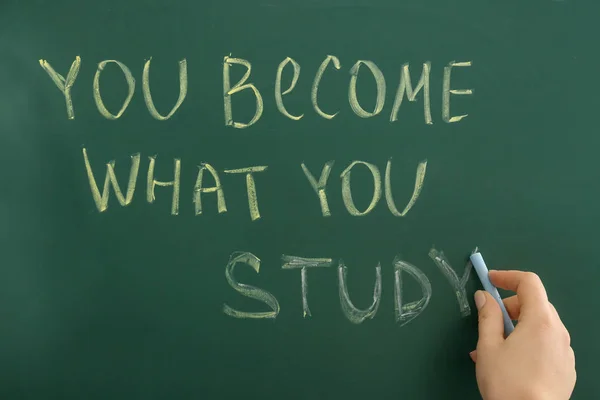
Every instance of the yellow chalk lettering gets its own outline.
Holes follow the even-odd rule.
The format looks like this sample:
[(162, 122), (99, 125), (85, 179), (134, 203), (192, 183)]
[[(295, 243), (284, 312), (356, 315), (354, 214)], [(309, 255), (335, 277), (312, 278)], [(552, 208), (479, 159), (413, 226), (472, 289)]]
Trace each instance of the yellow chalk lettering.
[[(135, 86), (135, 80), (127, 66), (119, 61), (113, 60), (104, 60), (98, 64), (98, 67), (94, 77), (93, 86), (93, 96), (97, 107), (100, 113), (106, 118), (112, 120), (120, 118), (127, 108), (134, 94)], [(113, 114), (108, 111), (103, 102), (100, 91), (100, 77), (102, 72), (108, 63), (114, 63), (118, 65), (125, 77), (128, 87), (128, 94), (120, 110), (117, 114)]]
[(421, 76), (415, 88), (413, 90), (409, 69), (409, 64), (407, 63), (402, 66), (399, 85), (390, 117), (390, 121), (393, 122), (397, 120), (397, 115), (403, 100), (405, 92), (406, 93), (407, 99), (412, 102), (416, 101), (416, 97), (420, 90), (423, 89), (424, 95), (423, 103), (424, 111), (424, 116), (426, 124), (433, 124), (431, 115), (430, 98), (430, 73), (431, 65), (429, 61), (423, 64)]
[(150, 160), (147, 177), (147, 200), (151, 205), (155, 200), (155, 186), (167, 187), (168, 186), (173, 186), (173, 190), (171, 212), (172, 215), (178, 215), (179, 209), (180, 179), (181, 162), (180, 159), (174, 159), (174, 180), (167, 182), (154, 180), (154, 173), (156, 158), (156, 156), (152, 156), (148, 158)]
[(75, 82), (80, 69), (81, 58), (77, 55), (71, 66), (66, 79), (61, 75), (55, 71), (51, 65), (46, 60), (40, 59), (39, 62), (41, 66), (48, 74), (52, 80), (65, 97), (68, 119), (74, 119), (75, 117), (74, 109), (71, 96), (71, 89)]
[(414, 189), (410, 200), (402, 212), (399, 212), (396, 206), (393, 198), (391, 180), (391, 159), (387, 161), (385, 176), (385, 195), (387, 204), (390, 211), (394, 216), (401, 217), (405, 216), (415, 203), (417, 200), (421, 192), (425, 177), (427, 165), (427, 160), (420, 162), (417, 168)]
[(179, 62), (179, 78), (180, 88), (178, 100), (170, 112), (165, 116), (161, 115), (157, 110), (154, 104), (151, 94), (149, 80), (151, 58), (145, 64), (143, 71), (143, 75), (142, 86), (145, 103), (151, 115), (156, 119), (162, 121), (167, 120), (171, 118), (186, 98), (188, 85), (187, 74), (187, 62), (185, 58)]
[[(289, 57), (288, 57), (279, 64), (276, 75), (275, 90), (275, 94), (276, 104), (279, 111), (284, 115), (289, 118), (293, 120), (298, 120), (302, 118), (303, 114), (299, 116), (295, 116), (289, 113), (286, 109), (283, 103), (283, 96), (291, 92), (295, 87), (297, 83), (300, 73), (300, 65), (296, 61)], [(289, 63), (291, 63), (293, 67), (293, 72), (294, 74), (289, 88), (282, 93), (281, 90), (281, 85), (282, 73), (285, 67)]]
[(332, 216), (328, 205), (328, 201), (326, 191), (326, 187), (327, 183), (334, 161), (332, 160), (326, 163), (323, 168), (318, 182), (308, 169), (304, 163), (301, 164), (302, 169), (310, 184), (313, 189), (318, 196), (321, 208), (322, 214), (325, 218), (326, 217)]
[(457, 67), (469, 67), (473, 64), (470, 62), (456, 62), (452, 61), (444, 68), (443, 79), (443, 83), (442, 114), (442, 118), (447, 123), (457, 122), (468, 116), (468, 114), (450, 117), (450, 94), (459, 95), (473, 95), (473, 89), (451, 89), (451, 78), (452, 68)]
[[(354, 161), (341, 173), (342, 185), (342, 195), (343, 201), (349, 213), (354, 216), (364, 216), (370, 213), (375, 207), (379, 201), (382, 193), (381, 186), (381, 178), (379, 170), (376, 165), (361, 161)], [(372, 200), (366, 210), (362, 212), (357, 209), (352, 196), (351, 185), (351, 171), (353, 167), (360, 164), (367, 167), (373, 176), (374, 187)]]
[[(209, 163), (204, 163), (199, 166), (199, 171), (194, 189), (194, 193), (195, 215), (199, 215), (202, 214), (202, 202), (201, 195), (204, 193), (217, 193), (217, 201), (218, 213), (223, 213), (227, 211), (224, 194), (221, 182), (217, 172)], [(203, 187), (203, 179), (204, 171), (208, 171), (212, 176), (215, 182), (215, 186), (211, 187)]]
[(256, 188), (253, 174), (256, 172), (261, 172), (266, 170), (268, 166), (256, 166), (247, 168), (228, 170), (223, 171), (228, 174), (246, 174), (246, 183), (248, 200), (250, 215), (253, 221), (262, 218), (259, 211), (258, 202)]
[(109, 194), (109, 186), (112, 185), (115, 194), (119, 203), (123, 206), (127, 206), (132, 202), (135, 190), (140, 162), (140, 154), (138, 153), (131, 156), (131, 164), (126, 196), (123, 196), (114, 171), (115, 161), (113, 160), (106, 164), (107, 170), (105, 177), (104, 185), (102, 195), (100, 195), (99, 189), (95, 180), (86, 149), (84, 147), (82, 150), (87, 174), (93, 199), (98, 210), (102, 212), (108, 208)]
[(325, 70), (330, 62), (332, 61), (335, 68), (338, 70), (342, 67), (338, 58), (334, 56), (328, 55), (322, 63), (318, 69), (313, 82), (311, 93), (311, 100), (313, 107), (317, 114), (326, 119), (331, 119), (335, 117), (338, 113), (332, 114), (327, 114), (321, 110), (318, 104), (318, 91), (319, 85)]
[[(351, 79), (350, 80), (348, 93), (350, 105), (355, 114), (362, 118), (367, 118), (375, 116), (381, 112), (384, 106), (386, 91), (386, 86), (385, 79), (383, 74), (376, 64), (371, 61), (363, 60), (358, 60), (350, 70)], [(376, 82), (377, 91), (376, 102), (373, 112), (368, 112), (362, 108), (358, 100), (356, 90), (358, 74), (361, 64), (363, 64), (369, 68)]]
[[(250, 83), (245, 83), (248, 79), (251, 73), (251, 63), (245, 59), (233, 58), (225, 56), (223, 64), (223, 80), (224, 102), (225, 125), (240, 129), (249, 127), (258, 121), (262, 114), (263, 110), (263, 100), (261, 94), (254, 84)], [(256, 110), (252, 119), (248, 123), (234, 122), (233, 117), (232, 110), (231, 95), (242, 91), (246, 89), (251, 89), (255, 95), (256, 103)], [(246, 71), (241, 80), (231, 87), (230, 78), (230, 66), (234, 64), (241, 65), (246, 67)]]

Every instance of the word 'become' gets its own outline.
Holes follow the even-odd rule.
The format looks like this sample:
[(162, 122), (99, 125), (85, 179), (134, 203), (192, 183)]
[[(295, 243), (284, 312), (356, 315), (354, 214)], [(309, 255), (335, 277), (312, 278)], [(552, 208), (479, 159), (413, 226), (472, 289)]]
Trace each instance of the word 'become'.
[[(251, 62), (245, 59), (226, 56), (223, 61), (223, 98), (225, 125), (236, 128), (246, 128), (256, 123), (261, 117), (264, 109), (263, 96), (257, 85), (249, 81), (252, 69)], [(135, 93), (136, 80), (128, 67), (122, 62), (115, 60), (104, 60), (99, 63), (93, 80), (92, 91), (96, 106), (100, 114), (110, 120), (119, 119), (127, 109)], [(359, 60), (349, 69), (348, 100), (352, 111), (361, 118), (371, 118), (381, 113), (385, 105), (387, 87), (385, 78), (381, 70), (372, 60)], [(405, 95), (410, 102), (416, 101), (419, 91), (423, 91), (424, 120), (426, 124), (433, 124), (430, 100), (430, 82), (431, 62), (424, 62), (416, 87), (412, 83), (408, 63), (402, 65), (397, 89), (389, 119), (392, 123), (397, 120), (397, 116)], [(297, 121), (303, 118), (304, 114), (292, 113), (286, 108), (283, 98), (294, 90), (300, 78), (301, 69), (300, 64), (290, 57), (286, 57), (278, 66), (275, 74), (274, 97), (278, 111), (291, 120)], [(175, 104), (167, 114), (161, 114), (155, 106), (150, 89), (150, 72), (151, 58), (144, 63), (142, 75), (142, 92), (148, 111), (153, 118), (163, 121), (172, 117), (186, 99), (188, 88), (188, 71), (186, 58), (179, 61), (179, 95)], [(123, 73), (129, 91), (119, 111), (114, 113), (108, 110), (102, 98), (100, 80), (102, 71), (110, 65), (116, 65)], [(67, 115), (70, 120), (76, 118), (71, 91), (76, 82), (81, 66), (81, 59), (78, 55), (73, 62), (65, 78), (53, 68), (49, 62), (43, 59), (38, 61), (64, 96), (66, 103)], [(473, 95), (473, 89), (451, 89), (452, 70), (457, 67), (470, 67), (472, 62), (457, 62), (451, 61), (443, 68), (442, 91), (442, 120), (447, 123), (459, 122), (468, 114), (452, 116), (450, 112), (450, 95)], [(312, 81), (310, 101), (315, 112), (321, 117), (329, 120), (334, 118), (339, 112), (325, 112), (319, 105), (318, 94), (324, 75), (330, 64), (336, 71), (341, 69), (341, 62), (336, 56), (328, 55), (317, 69)], [(363, 65), (373, 77), (376, 85), (376, 101), (371, 111), (364, 108), (357, 96), (357, 84), (360, 70)], [(233, 114), (232, 95), (247, 90), (251, 91), (255, 99), (255, 112), (252, 118), (246, 122), (236, 121)], [(245, 68), (245, 73), (237, 83), (231, 84), (231, 68), (236, 65)], [(282, 90), (282, 76), (285, 69), (291, 67), (293, 76), (287, 89)]]
[[(353, 161), (340, 175), (343, 201), (347, 212), (353, 216), (364, 216), (370, 213), (379, 202), (384, 191), (387, 205), (393, 215), (399, 217), (405, 216), (418, 199), (424, 183), (427, 161), (421, 161), (417, 167), (414, 190), (410, 199), (402, 211), (398, 210), (392, 194), (391, 172), (392, 164), (391, 159), (387, 161), (383, 183), (379, 168), (374, 164), (363, 161)], [(115, 173), (115, 161), (111, 160), (107, 164), (102, 194), (97, 184), (86, 149), (82, 150), (87, 175), (94, 203), (100, 212), (107, 211), (111, 186), (120, 205), (127, 206), (133, 201), (139, 170), (141, 157), (139, 153), (132, 155), (126, 194), (122, 192)], [(215, 193), (218, 213), (227, 213), (224, 185), (218, 172), (211, 164), (203, 163), (198, 166), (198, 174), (193, 190), (193, 202), (195, 206), (195, 215), (201, 215), (203, 211), (202, 195)], [(181, 159), (173, 159), (174, 176), (172, 181), (160, 181), (155, 178), (156, 155), (149, 159), (147, 174), (146, 196), (148, 203), (154, 203), (156, 186), (166, 187), (172, 185), (171, 215), (179, 215)], [(373, 180), (373, 194), (370, 203), (366, 209), (360, 211), (356, 206), (352, 196), (351, 173), (359, 165), (365, 166), (371, 173)], [(245, 176), (247, 194), (250, 216), (253, 221), (261, 218), (259, 207), (255, 174), (265, 172), (268, 166), (252, 166), (244, 168), (223, 170), (224, 175), (241, 174)], [(318, 180), (303, 162), (301, 166), (308, 181), (318, 198), (323, 217), (331, 216), (327, 194), (327, 185), (334, 161), (329, 161), (323, 166)], [(210, 174), (215, 186), (207, 186), (205, 182), (205, 173)]]
[[(429, 304), (432, 294), (432, 287), (428, 278), (419, 268), (397, 256), (393, 261), (394, 277), (394, 304), (396, 321), (403, 325), (411, 321), (421, 314)], [(235, 309), (227, 304), (223, 305), (223, 312), (232, 317), (250, 319), (276, 318), (280, 311), (279, 302), (273, 294), (261, 288), (238, 282), (235, 276), (234, 271), (237, 265), (245, 265), (251, 267), (256, 273), (260, 273), (260, 260), (254, 254), (247, 252), (237, 252), (232, 254), (225, 268), (225, 274), (228, 284), (236, 291), (244, 296), (261, 302), (268, 306), (271, 311), (243, 311)], [(375, 280), (372, 303), (366, 308), (361, 309), (355, 306), (351, 299), (348, 289), (347, 281), (348, 269), (341, 259), (337, 267), (339, 298), (342, 311), (346, 318), (352, 323), (359, 324), (368, 319), (374, 318), (378, 310), (382, 295), (382, 285), (381, 264), (377, 265), (375, 269)], [(460, 310), (460, 314), (464, 317), (470, 315), (470, 309), (465, 288), (473, 265), (469, 262), (465, 267), (462, 277), (458, 276), (447, 260), (443, 252), (433, 248), (429, 251), (429, 256), (448, 281), (454, 291)], [(300, 273), (301, 293), (303, 314), (304, 318), (312, 315), (308, 304), (308, 270), (315, 271), (319, 268), (327, 268), (335, 266), (332, 258), (311, 258), (283, 255), (281, 269), (286, 270), (299, 269)], [(413, 278), (421, 288), (421, 298), (410, 302), (406, 302), (403, 295), (403, 287), (405, 274)]]

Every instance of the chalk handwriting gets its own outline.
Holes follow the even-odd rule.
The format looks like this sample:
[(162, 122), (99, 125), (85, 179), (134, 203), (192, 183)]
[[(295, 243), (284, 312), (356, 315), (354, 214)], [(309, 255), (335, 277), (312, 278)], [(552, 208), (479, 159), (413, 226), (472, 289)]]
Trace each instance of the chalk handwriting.
[(304, 163), (301, 164), (302, 169), (310, 184), (313, 189), (318, 196), (321, 208), (322, 214), (325, 218), (331, 216), (327, 198), (326, 189), (327, 182), (333, 165), (335, 161), (331, 160), (324, 164), (318, 183)]
[(188, 85), (187, 74), (187, 62), (185, 58), (179, 62), (179, 76), (180, 88), (178, 100), (170, 112), (165, 116), (161, 115), (157, 110), (152, 99), (150, 88), (149, 78), (151, 58), (145, 63), (143, 71), (143, 77), (142, 82), (143, 94), (146, 105), (151, 115), (156, 119), (162, 121), (167, 120), (173, 116), (173, 115), (181, 105), (186, 98)]
[[(364, 217), (374, 210), (384, 194), (388, 208), (393, 216), (404, 217), (411, 210), (422, 193), (428, 162), (424, 159), (417, 166), (413, 192), (405, 207), (400, 212), (393, 197), (391, 172), (392, 158), (387, 160), (384, 180), (377, 165), (364, 161), (352, 161), (340, 174), (342, 198), (345, 208), (351, 216)], [(225, 126), (241, 129), (257, 124), (263, 114), (264, 105), (258, 82), (250, 82), (252, 67), (251, 61), (229, 56), (223, 57), (223, 105)], [(134, 96), (136, 81), (128, 66), (116, 60), (104, 60), (99, 62), (93, 78), (92, 95), (99, 113), (108, 120), (117, 120), (123, 116)], [(396, 321), (402, 326), (412, 321), (424, 312), (433, 296), (430, 279), (416, 266), (396, 256), (392, 264), (394, 276), (394, 312)], [(386, 82), (383, 72), (372, 60), (357, 60), (349, 70), (348, 101), (353, 113), (360, 118), (372, 118), (382, 113), (386, 99)], [(237, 264), (245, 264), (259, 274), (261, 261), (251, 252), (234, 252), (225, 267), (225, 277), (230, 287), (243, 296), (263, 302), (271, 311), (241, 311), (224, 304), (223, 313), (236, 318), (275, 319), (281, 310), (276, 297), (266, 290), (236, 281), (234, 271)], [(94, 204), (100, 213), (108, 209), (111, 187), (120, 206), (128, 206), (133, 202), (141, 161), (140, 153), (131, 154), (127, 187), (124, 195), (115, 173), (115, 159), (105, 163), (106, 171), (101, 192), (95, 177), (85, 146), (82, 151), (86, 174)], [(424, 124), (433, 125), (430, 88), (431, 62), (425, 61), (419, 79), (413, 87), (408, 63), (401, 65), (398, 85), (389, 119), (396, 122), (405, 96), (409, 102), (415, 102), (419, 93), (423, 94)], [(360, 324), (376, 316), (382, 297), (382, 281), (381, 264), (376, 264), (372, 303), (364, 309), (355, 306), (349, 294), (347, 281), (348, 267), (339, 259), (337, 271), (338, 294), (342, 313), (351, 323)], [(203, 195), (215, 193), (218, 214), (227, 212), (224, 188), (218, 170), (209, 163), (200, 163), (193, 190), (194, 216), (203, 215)], [(299, 121), (305, 114), (290, 113), (284, 104), (283, 98), (295, 89), (299, 81), (301, 69), (300, 64), (291, 57), (286, 57), (276, 68), (274, 94), (277, 110), (291, 121)], [(185, 100), (188, 92), (188, 68), (186, 58), (179, 60), (179, 97), (167, 115), (157, 111), (150, 89), (151, 58), (144, 63), (142, 71), (142, 89), (144, 101), (151, 117), (160, 121), (167, 121), (177, 112)], [(448, 281), (457, 299), (461, 316), (465, 317), (471, 314), (466, 291), (466, 287), (472, 267), (471, 262), (467, 263), (460, 278), (441, 251), (431, 247), (428, 255)], [(146, 187), (146, 201), (154, 204), (156, 186), (172, 188), (170, 214), (179, 215), (181, 183), (181, 159), (173, 158), (173, 179), (169, 181), (156, 180), (155, 173), (157, 155), (149, 156)], [(312, 316), (308, 300), (308, 269), (313, 268), (329, 268), (335, 264), (332, 258), (312, 258), (282, 255), (282, 270), (299, 269), (301, 289), (303, 317)], [(102, 73), (109, 64), (115, 64), (124, 76), (127, 87), (127, 94), (117, 113), (109, 111), (103, 101), (100, 83)], [(39, 59), (39, 64), (63, 95), (69, 120), (76, 118), (72, 90), (80, 72), (82, 61), (77, 55), (66, 76), (61, 75), (44, 59)], [(451, 96), (473, 95), (473, 89), (453, 89), (451, 83), (453, 69), (471, 67), (471, 61), (459, 62), (452, 61), (443, 67), (442, 92), (442, 120), (447, 123), (456, 123), (466, 118), (468, 114), (451, 116), (450, 107)], [(328, 204), (327, 187), (335, 161), (330, 159), (323, 165), (318, 180), (303, 161), (300, 167), (318, 198), (322, 217), (330, 217), (332, 213)], [(254, 174), (268, 170), (267, 165), (222, 170), (227, 175), (243, 174), (245, 178), (249, 213), (252, 221), (260, 220), (261, 216)], [(368, 206), (359, 211), (352, 196), (352, 170), (359, 165), (367, 167), (373, 179), (372, 197)], [(329, 64), (336, 70), (341, 70), (341, 62), (336, 56), (327, 55), (316, 71), (310, 93), (310, 102), (317, 115), (327, 120), (333, 119), (340, 111), (330, 114), (320, 108), (318, 100), (319, 88)], [(366, 109), (361, 105), (357, 91), (358, 78), (361, 66), (373, 75), (376, 86), (375, 105)], [(255, 98), (254, 115), (246, 122), (234, 119), (231, 96), (249, 89)], [(405, 276), (409, 276), (421, 287), (421, 298), (407, 302), (403, 294)], [(286, 90), (282, 88), (283, 72), (291, 66), (292, 70), (291, 81)], [(232, 85), (231, 68), (245, 68), (242, 78)], [(210, 174), (215, 185), (207, 187), (206, 174)]]
[(356, 324), (360, 324), (367, 318), (372, 319), (376, 314), (380, 303), (382, 290), (382, 285), (381, 268), (379, 263), (376, 268), (376, 280), (373, 293), (373, 302), (367, 309), (359, 309), (355, 307), (349, 296), (346, 280), (347, 280), (347, 268), (341, 259), (338, 269), (338, 277), (339, 293), (342, 311), (349, 321)]
[[(432, 288), (429, 280), (425, 274), (415, 266), (397, 257), (393, 261), (394, 267), (394, 285), (396, 321), (402, 326), (410, 322), (423, 312), (429, 303), (432, 293)], [(405, 272), (414, 278), (418, 282), (421, 287), (422, 295), (422, 299), (408, 303), (403, 303), (403, 280), (402, 275)]]
[(339, 60), (336, 56), (328, 55), (322, 63), (318, 69), (313, 82), (311, 93), (311, 100), (313, 107), (317, 114), (326, 119), (331, 119), (335, 117), (338, 113), (328, 114), (322, 111), (318, 104), (318, 93), (319, 85), (321, 81), (323, 75), (329, 63), (333, 61), (334, 68), (340, 71), (341, 65)]
[[(350, 79), (348, 95), (351, 108), (355, 114), (362, 118), (369, 118), (375, 116), (381, 112), (384, 106), (386, 93), (386, 86), (385, 79), (383, 74), (376, 64), (371, 61), (363, 60), (358, 60), (350, 70), (351, 79)], [(377, 90), (376, 103), (373, 112), (368, 112), (361, 107), (357, 97), (356, 88), (359, 70), (362, 63), (369, 68), (375, 80)]]
[[(223, 81), (225, 125), (228, 126), (232, 126), (235, 128), (246, 128), (257, 122), (261, 116), (263, 111), (263, 100), (259, 91), (255, 85), (251, 83), (245, 83), (251, 75), (251, 63), (246, 60), (238, 58), (233, 58), (225, 56), (223, 63)], [(256, 110), (252, 119), (247, 123), (235, 122), (233, 119), (231, 96), (246, 89), (251, 89), (255, 95), (256, 103)], [(246, 71), (242, 78), (232, 87), (230, 81), (230, 67), (235, 64), (246, 67)]]
[[(384, 191), (387, 204), (391, 214), (397, 217), (404, 217), (414, 206), (422, 191), (426, 174), (427, 160), (418, 163), (412, 196), (402, 211), (398, 211), (393, 197), (391, 171), (392, 162), (389, 158), (386, 165), (385, 177), (383, 182), (378, 167), (374, 164), (363, 161), (353, 161), (341, 174), (342, 199), (346, 209), (350, 215), (358, 217), (367, 215), (376, 207)], [(96, 182), (87, 151), (84, 147), (83, 152), (85, 168), (94, 202), (99, 211), (103, 212), (108, 208), (109, 194), (111, 185), (120, 204), (124, 206), (130, 204), (133, 200), (140, 164), (140, 153), (131, 156), (131, 165), (126, 195), (123, 195), (114, 171), (115, 159), (106, 164), (106, 174), (102, 194)], [(192, 200), (194, 204), (194, 215), (198, 216), (203, 214), (203, 195), (215, 193), (218, 213), (228, 212), (226, 201), (225, 192), (220, 174), (210, 163), (201, 163), (198, 167), (198, 173), (193, 187)], [(163, 187), (172, 186), (173, 190), (171, 206), (171, 215), (178, 215), (181, 186), (181, 159), (174, 158), (173, 181), (160, 181), (154, 178), (157, 155), (149, 156), (146, 190), (146, 200), (152, 204), (155, 200), (155, 186)], [(356, 207), (352, 195), (351, 170), (358, 165), (365, 165), (373, 177), (373, 194), (369, 206), (361, 211)], [(318, 180), (311, 173), (305, 163), (301, 163), (301, 167), (311, 187), (319, 200), (322, 217), (328, 217), (332, 215), (328, 202), (327, 191), (328, 180), (335, 161), (331, 159), (324, 164)], [(245, 179), (249, 213), (252, 221), (259, 220), (261, 216), (255, 179), (255, 173), (267, 171), (268, 165), (225, 170), (221, 172), (228, 175), (245, 174)], [(205, 181), (207, 173), (211, 175), (214, 185), (208, 187)]]
[(74, 119), (75, 117), (74, 109), (71, 96), (71, 91), (80, 70), (81, 58), (77, 55), (70, 68), (66, 79), (54, 70), (52, 66), (44, 59), (40, 59), (39, 62), (41, 66), (48, 74), (52, 80), (65, 97), (68, 119)]
[(466, 264), (462, 277), (460, 279), (445, 257), (443, 251), (439, 251), (434, 248), (429, 251), (429, 256), (448, 280), (454, 291), (459, 305), (461, 315), (466, 316), (470, 315), (470, 308), (467, 297), (465, 287), (472, 269), (472, 265), (470, 261)]
[(283, 263), (282, 269), (301, 269), (301, 289), (303, 309), (303, 317), (310, 316), (312, 315), (308, 305), (308, 285), (307, 276), (308, 272), (307, 268), (320, 268), (331, 267), (333, 264), (333, 260), (328, 258), (306, 258), (294, 256), (283, 255), (282, 258)]
[(224, 172), (228, 174), (246, 174), (246, 183), (248, 200), (250, 215), (252, 220), (254, 221), (261, 218), (258, 206), (258, 200), (256, 191), (256, 187), (253, 174), (257, 172), (262, 172), (267, 170), (268, 166), (253, 166), (255, 167), (241, 168), (242, 169), (225, 170)]
[(254, 254), (247, 252), (237, 252), (232, 254), (225, 270), (226, 279), (230, 286), (239, 293), (245, 296), (262, 302), (269, 306), (272, 311), (260, 312), (253, 312), (241, 311), (234, 309), (225, 303), (223, 307), (223, 312), (228, 315), (237, 318), (246, 318), (259, 319), (268, 318), (275, 319), (280, 311), (280, 306), (275, 296), (265, 290), (247, 284), (239, 283), (234, 276), (234, 268), (238, 263), (242, 263), (252, 267), (258, 274), (260, 269), (260, 260)]
[[(303, 116), (303, 114), (299, 116), (295, 116), (289, 113), (286, 109), (283, 103), (283, 96), (291, 92), (295, 87), (297, 83), (300, 73), (300, 65), (293, 59), (288, 57), (279, 64), (276, 75), (275, 88), (275, 94), (276, 104), (278, 109), (282, 114), (291, 119), (296, 121), (301, 119)], [(293, 76), (292, 81), (288, 89), (281, 93), (281, 84), (282, 74), (285, 67), (288, 63), (291, 63), (293, 67)]]
[[(98, 67), (94, 77), (93, 86), (93, 96), (99, 112), (106, 118), (112, 120), (120, 118), (127, 108), (134, 94), (135, 88), (135, 80), (128, 67), (124, 64), (115, 60), (104, 60), (98, 64)], [(102, 99), (100, 91), (100, 77), (102, 72), (108, 63), (113, 63), (117, 64), (123, 73), (128, 86), (128, 93), (121, 108), (117, 114), (112, 114), (105, 106)]]
[[(223, 97), (225, 126), (241, 129), (250, 127), (258, 122), (264, 112), (264, 104), (258, 83), (249, 81), (252, 71), (251, 61), (226, 55), (223, 59)], [(127, 65), (115, 60), (104, 60), (99, 63), (93, 80), (93, 95), (98, 111), (107, 119), (115, 120), (121, 117), (132, 100), (135, 90), (135, 80)], [(370, 118), (379, 115), (383, 110), (386, 98), (386, 79), (379, 67), (372, 60), (357, 60), (349, 70), (348, 100), (351, 109), (359, 118)], [(389, 119), (392, 123), (398, 120), (398, 114), (405, 95), (409, 102), (416, 102), (418, 93), (423, 92), (424, 121), (428, 125), (433, 124), (431, 108), (430, 89), (431, 62), (426, 60), (423, 64), (421, 76), (413, 88), (408, 62), (402, 65), (399, 76), (399, 81)], [(295, 115), (289, 112), (283, 103), (283, 96), (291, 93), (297, 86), (301, 70), (300, 64), (289, 55), (278, 66), (275, 73), (274, 92), (276, 109), (292, 121), (297, 121), (303, 118), (305, 114)], [(128, 93), (119, 111), (114, 115), (105, 106), (100, 93), (100, 76), (105, 67), (112, 63), (116, 64), (121, 70), (128, 86)], [(179, 109), (186, 97), (188, 89), (188, 70), (186, 58), (179, 61), (179, 96), (176, 103), (168, 114), (163, 115), (156, 109), (150, 89), (149, 79), (151, 58), (144, 63), (142, 71), (142, 88), (144, 100), (151, 116), (160, 121), (168, 120)], [(473, 95), (474, 89), (451, 89), (452, 69), (462, 67), (472, 67), (472, 61), (457, 62), (451, 61), (443, 67), (442, 92), (442, 120), (447, 123), (455, 123), (464, 119), (468, 114), (452, 116), (450, 110), (450, 95)], [(40, 58), (39, 63), (65, 97), (68, 119), (74, 119), (75, 115), (71, 91), (81, 67), (82, 60), (78, 55), (73, 62), (66, 78), (56, 72), (46, 60)], [(340, 111), (330, 114), (323, 111), (318, 103), (318, 94), (325, 72), (331, 63), (336, 70), (341, 70), (341, 62), (336, 56), (327, 55), (318, 68), (313, 79), (310, 94), (310, 101), (314, 110), (321, 117), (331, 121)], [(374, 77), (376, 85), (376, 95), (375, 104), (372, 111), (367, 111), (362, 107), (357, 94), (357, 85), (360, 68), (364, 65)], [(250, 89), (255, 97), (255, 113), (248, 122), (235, 121), (233, 114), (232, 95)], [(232, 86), (231, 77), (231, 68), (236, 65), (244, 67), (245, 71), (241, 79)], [(289, 87), (283, 91), (282, 86), (283, 71), (291, 64), (293, 74)]]
[(470, 62), (456, 62), (452, 61), (444, 68), (443, 79), (443, 87), (442, 94), (443, 92), (442, 105), (442, 117), (445, 123), (450, 123), (457, 122), (468, 116), (468, 114), (450, 117), (450, 94), (459, 95), (469, 95), (473, 94), (473, 89), (451, 89), (451, 78), (452, 68), (457, 67), (469, 67), (473, 64)]
[(174, 215), (178, 215), (179, 211), (180, 176), (181, 164), (180, 159), (174, 158), (174, 177), (173, 181), (158, 181), (154, 179), (154, 172), (156, 160), (156, 156), (151, 156), (147, 174), (147, 200), (151, 205), (155, 200), (155, 191), (154, 193), (155, 186), (167, 187), (168, 186), (173, 186), (171, 214)]
[(391, 167), (392, 163), (390, 158), (386, 164), (385, 181), (385, 196), (388, 207), (390, 211), (394, 216), (401, 217), (405, 216), (415, 203), (417, 200), (421, 192), (425, 177), (427, 164), (427, 160), (420, 162), (417, 168), (414, 190), (410, 200), (402, 212), (398, 211), (395, 204), (392, 193), (391, 176)]
[(394, 103), (390, 117), (390, 122), (393, 122), (397, 120), (397, 115), (402, 103), (405, 93), (409, 101), (414, 102), (419, 91), (423, 88), (424, 96), (424, 116), (426, 124), (433, 124), (430, 105), (430, 70), (431, 66), (430, 62), (425, 62), (423, 65), (422, 74), (416, 86), (413, 91), (408, 63), (404, 64), (402, 67), (399, 84)]
[[(199, 166), (199, 170), (194, 190), (193, 201), (195, 205), (195, 215), (202, 215), (202, 199), (201, 195), (204, 193), (217, 193), (217, 205), (218, 213), (223, 213), (227, 211), (224, 192), (222, 186), (218, 173), (214, 167), (207, 163), (203, 163)], [(203, 184), (204, 171), (208, 171), (212, 176), (215, 182), (215, 186), (211, 187), (204, 187)]]
[[(421, 269), (397, 255), (393, 260), (392, 264), (394, 275), (394, 311), (396, 322), (403, 326), (414, 320), (426, 310), (432, 296), (432, 286), (429, 279)], [(236, 263), (242, 263), (250, 266), (259, 274), (260, 260), (250, 252), (233, 252), (226, 267), (226, 278), (230, 286), (240, 293), (247, 297), (259, 300), (268, 305), (272, 311), (266, 312), (242, 312), (225, 305), (223, 309), (226, 314), (238, 318), (275, 318), (280, 312), (279, 303), (273, 295), (265, 290), (236, 282), (233, 272)], [(373, 291), (373, 300), (369, 307), (362, 309), (357, 308), (351, 300), (348, 292), (347, 279), (348, 269), (345, 265), (343, 260), (339, 260), (337, 272), (338, 278), (338, 289), (342, 313), (351, 323), (358, 324), (375, 317), (381, 301), (382, 291), (382, 280), (381, 267), (379, 262), (375, 269), (375, 283)], [(300, 269), (303, 317), (312, 316), (308, 303), (308, 284), (307, 277), (309, 269), (322, 268), (326, 271), (335, 262), (330, 258), (311, 258), (296, 256), (282, 255), (282, 270)], [(454, 274), (457, 284), (463, 292), (472, 266), (467, 266), (460, 281), (445, 259), (442, 251), (431, 249), (429, 256), (442, 265), (439, 270), (443, 275)], [(404, 275), (412, 277), (421, 288), (421, 299), (409, 302), (404, 301)], [(461, 317), (466, 317), (471, 314), (466, 301), (466, 306), (461, 309)]]
[(88, 179), (93, 198), (97, 208), (101, 212), (105, 211), (108, 207), (109, 195), (109, 186), (112, 185), (114, 191), (118, 201), (123, 206), (127, 206), (132, 202), (135, 190), (137, 180), (141, 154), (137, 153), (131, 156), (131, 164), (126, 196), (123, 196), (114, 171), (115, 161), (113, 160), (106, 164), (106, 172), (102, 195), (101, 196), (88, 158), (86, 147), (82, 149)]
[[(342, 185), (342, 198), (348, 212), (354, 216), (364, 216), (370, 213), (375, 207), (379, 201), (382, 193), (381, 186), (381, 178), (379, 170), (376, 165), (362, 161), (354, 161), (341, 173)], [(362, 212), (357, 209), (353, 200), (351, 188), (351, 170), (356, 165), (365, 165), (369, 170), (373, 177), (373, 197), (368, 207)]]

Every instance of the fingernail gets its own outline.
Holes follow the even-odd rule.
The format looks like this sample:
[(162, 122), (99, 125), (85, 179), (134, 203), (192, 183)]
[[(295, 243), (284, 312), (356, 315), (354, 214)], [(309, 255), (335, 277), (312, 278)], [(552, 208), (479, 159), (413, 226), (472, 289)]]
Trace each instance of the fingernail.
[(478, 310), (482, 310), (480, 309), (485, 305), (486, 301), (486, 297), (482, 290), (477, 290), (474, 296), (476, 306)]
[(475, 359), (476, 354), (476, 350), (474, 350), (469, 353), (469, 355), (470, 357), (473, 362), (476, 362), (476, 357)]

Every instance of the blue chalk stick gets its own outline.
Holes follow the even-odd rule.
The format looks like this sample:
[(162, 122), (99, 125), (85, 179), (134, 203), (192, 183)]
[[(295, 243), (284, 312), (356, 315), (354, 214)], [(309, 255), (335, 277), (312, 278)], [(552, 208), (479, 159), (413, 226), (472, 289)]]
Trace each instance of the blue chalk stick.
[(507, 336), (514, 331), (514, 325), (507, 311), (496, 287), (491, 282), (489, 278), (489, 271), (482, 256), (479, 252), (475, 252), (469, 257), (479, 278), (485, 290), (492, 295), (499, 305), (503, 314), (505, 336)]

